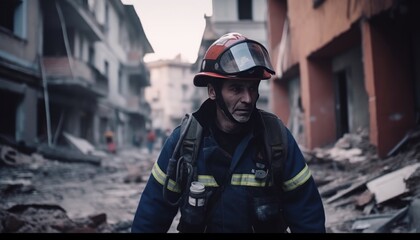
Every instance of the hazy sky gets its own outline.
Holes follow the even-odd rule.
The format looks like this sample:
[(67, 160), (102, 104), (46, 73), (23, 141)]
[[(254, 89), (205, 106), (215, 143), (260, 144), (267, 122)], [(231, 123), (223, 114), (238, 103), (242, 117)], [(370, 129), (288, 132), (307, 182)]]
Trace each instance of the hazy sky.
[(159, 59), (171, 59), (180, 53), (183, 59), (190, 62), (196, 61), (198, 51), (205, 25), (204, 13), (208, 16), (212, 14), (212, 7), (211, 0), (121, 0), (125, 4), (133, 4), (142, 24), (147, 37), (153, 48), (155, 53), (146, 55), (145, 61), (151, 61)]

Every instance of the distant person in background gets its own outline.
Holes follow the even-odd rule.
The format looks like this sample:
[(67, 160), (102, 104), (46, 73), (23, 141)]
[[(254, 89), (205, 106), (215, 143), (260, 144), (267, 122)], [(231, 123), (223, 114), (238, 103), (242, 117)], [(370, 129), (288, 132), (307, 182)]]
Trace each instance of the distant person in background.
[(155, 129), (150, 129), (147, 133), (147, 147), (149, 151), (149, 153), (152, 153), (156, 139), (156, 134), (154, 130)]
[(116, 145), (114, 141), (114, 134), (112, 130), (109, 130), (105, 132), (105, 136), (107, 147), (107, 151), (110, 153), (115, 154), (116, 152)]

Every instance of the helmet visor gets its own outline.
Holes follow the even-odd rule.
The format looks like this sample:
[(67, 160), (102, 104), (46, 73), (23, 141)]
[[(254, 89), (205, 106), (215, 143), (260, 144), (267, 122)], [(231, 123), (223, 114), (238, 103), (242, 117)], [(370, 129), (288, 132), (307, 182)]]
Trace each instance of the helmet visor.
[(238, 74), (245, 71), (255, 67), (262, 67), (272, 74), (274, 74), (273, 68), (270, 62), (269, 56), (267, 50), (260, 44), (256, 42), (250, 41), (246, 41), (233, 46), (221, 55), (219, 60), (220, 68), (224, 73), (231, 74)]

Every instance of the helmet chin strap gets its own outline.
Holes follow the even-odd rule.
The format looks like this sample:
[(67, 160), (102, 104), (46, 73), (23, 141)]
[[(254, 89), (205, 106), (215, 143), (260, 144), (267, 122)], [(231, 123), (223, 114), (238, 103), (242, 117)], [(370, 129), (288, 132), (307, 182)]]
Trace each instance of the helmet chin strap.
[(227, 115), (228, 119), (236, 124), (243, 124), (239, 122), (232, 116), (232, 115), (228, 110), (226, 105), (222, 97), (218, 94), (216, 94), (216, 103), (222, 110), (226, 117)]
[[(247, 123), (248, 122), (242, 123), (237, 121), (232, 115), (227, 108), (226, 104), (223, 98), (221, 93), (221, 89), (219, 88), (215, 88), (216, 96), (216, 103), (221, 109), (225, 115), (226, 116), (227, 116), (229, 120), (236, 124), (243, 125)], [(258, 94), (257, 99), (258, 101), (259, 95), (259, 94)], [(256, 106), (254, 104), (254, 110)], [(256, 102), (255, 103), (256, 105)]]

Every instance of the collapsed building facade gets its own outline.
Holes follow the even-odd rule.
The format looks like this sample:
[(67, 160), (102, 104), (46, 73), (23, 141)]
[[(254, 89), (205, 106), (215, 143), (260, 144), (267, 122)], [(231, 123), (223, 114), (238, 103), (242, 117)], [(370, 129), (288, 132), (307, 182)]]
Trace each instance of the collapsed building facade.
[(327, 145), (333, 143), (345, 134), (367, 130), (371, 144), (375, 144), (379, 157), (386, 157), (395, 145), (412, 129), (419, 123), (420, 103), (420, 44), (420, 31), (416, 24), (419, 17), (420, 4), (416, 1), (391, 0), (377, 1), (354, 0), (340, 1), (316, 0), (289, 1), (284, 0), (268, 0), (268, 21), (270, 49), (273, 64), (277, 74), (271, 87), (271, 99), (273, 110), (277, 115), (284, 119), (300, 143), (310, 149)]
[(27, 145), (46, 143), (50, 145), (60, 144), (65, 133), (84, 139), (99, 147), (105, 144), (104, 132), (112, 131), (118, 146), (129, 146), (137, 135), (144, 131), (146, 125), (149, 121), (150, 108), (144, 97), (144, 88), (150, 85), (150, 74), (143, 60), (144, 55), (153, 51), (133, 6), (123, 4), (118, 0), (102, 1), (88, 0), (66, 1), (46, 0), (32, 1), (3, 1), (0, 5), (2, 19), (0, 23), (0, 116), (0, 133), (2, 139)]

